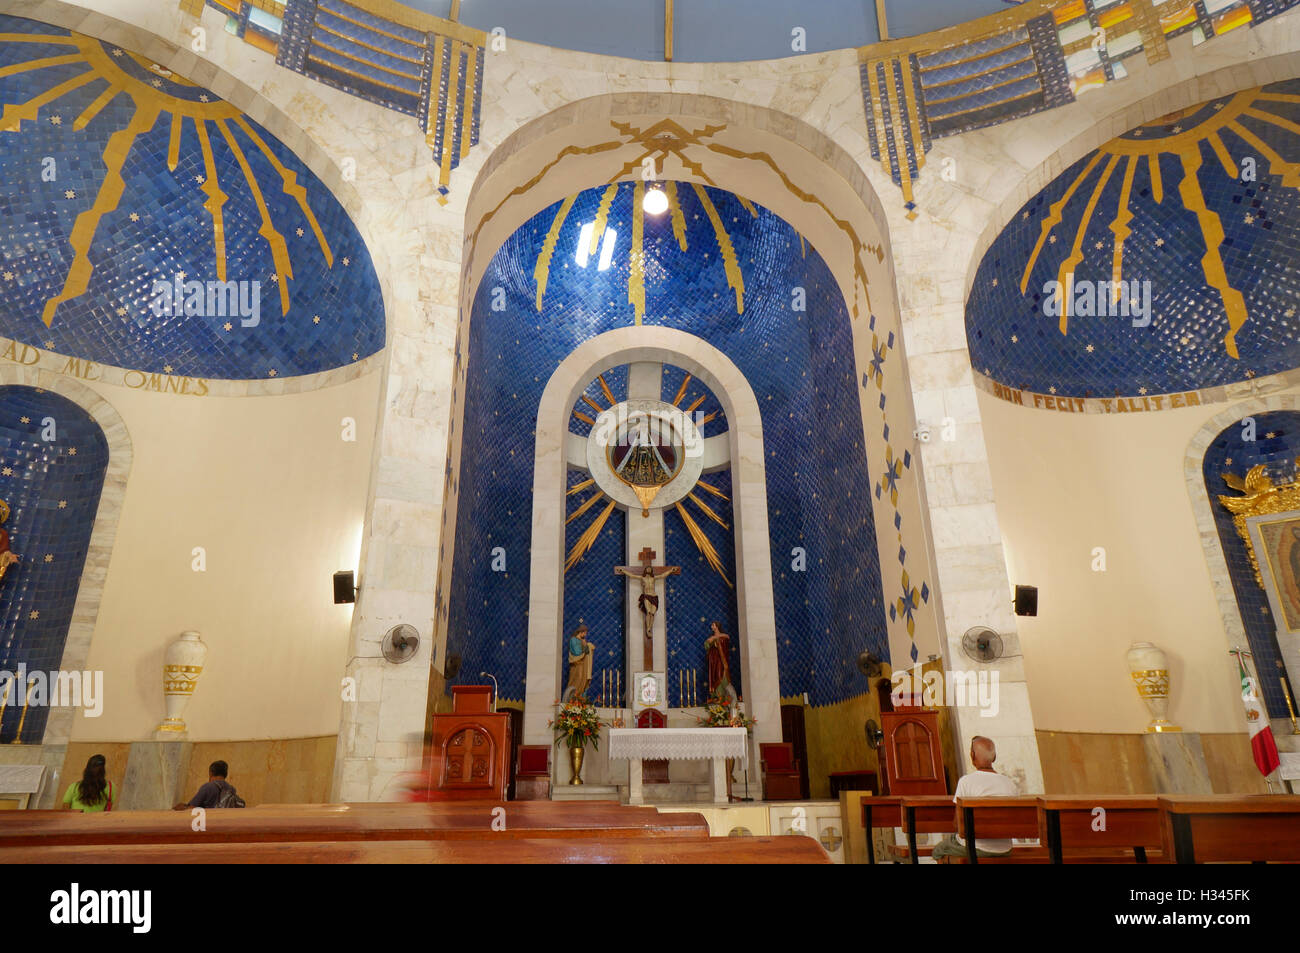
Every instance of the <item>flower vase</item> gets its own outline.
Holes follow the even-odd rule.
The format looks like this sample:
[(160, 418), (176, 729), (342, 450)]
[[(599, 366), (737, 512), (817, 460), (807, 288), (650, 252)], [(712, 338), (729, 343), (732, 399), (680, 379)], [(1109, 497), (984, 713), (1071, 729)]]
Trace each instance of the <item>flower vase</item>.
[(584, 783), (581, 777), (581, 772), (583, 764), (584, 752), (584, 748), (580, 746), (569, 748), (569, 755), (571, 771), (570, 785), (580, 785)]
[(1162, 649), (1150, 642), (1135, 642), (1125, 656), (1138, 693), (1153, 718), (1146, 730), (1150, 732), (1165, 732), (1182, 730), (1167, 720), (1170, 692), (1170, 680), (1166, 655)]

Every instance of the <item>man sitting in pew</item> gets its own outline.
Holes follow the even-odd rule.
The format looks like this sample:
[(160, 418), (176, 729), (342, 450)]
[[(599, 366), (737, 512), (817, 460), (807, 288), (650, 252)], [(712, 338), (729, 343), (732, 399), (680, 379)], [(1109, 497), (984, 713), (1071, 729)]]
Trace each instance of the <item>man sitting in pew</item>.
[[(970, 758), (976, 770), (959, 778), (954, 796), (954, 803), (957, 798), (996, 797), (1015, 796), (1019, 794), (1015, 781), (996, 772), (993, 767), (996, 757), (996, 748), (992, 740), (982, 736), (975, 736), (971, 741)], [(948, 863), (948, 857), (966, 857), (967, 845), (957, 834), (951, 834), (933, 848), (932, 857), (939, 863)], [(1008, 855), (1013, 847), (1010, 839), (996, 839), (976, 838), (976, 849), (978, 857), (996, 857)]]
[(218, 760), (210, 764), (208, 781), (201, 785), (193, 798), (188, 802), (175, 804), (172, 810), (181, 811), (193, 808), (244, 808), (246, 803), (238, 795), (235, 788), (227, 781), (228, 767), (226, 761)]

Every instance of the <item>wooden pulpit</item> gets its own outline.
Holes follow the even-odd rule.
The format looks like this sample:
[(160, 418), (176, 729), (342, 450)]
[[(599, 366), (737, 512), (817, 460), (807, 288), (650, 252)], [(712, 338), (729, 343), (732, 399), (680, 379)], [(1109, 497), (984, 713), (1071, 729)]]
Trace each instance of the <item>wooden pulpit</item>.
[(885, 758), (890, 794), (894, 796), (948, 794), (943, 765), (937, 711), (916, 707), (898, 707), (893, 712), (881, 712), (882, 750)]
[(453, 686), (453, 711), (448, 714), (434, 714), (431, 719), (430, 756), (431, 760), (429, 800), (488, 799), (506, 801), (512, 744), (511, 720), (508, 712), (491, 712), (491, 686)]

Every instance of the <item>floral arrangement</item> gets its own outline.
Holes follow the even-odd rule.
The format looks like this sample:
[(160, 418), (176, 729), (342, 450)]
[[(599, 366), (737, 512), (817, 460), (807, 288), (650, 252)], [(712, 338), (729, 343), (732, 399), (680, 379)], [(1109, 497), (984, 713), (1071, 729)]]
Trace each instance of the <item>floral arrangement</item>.
[(584, 697), (577, 697), (559, 705), (555, 719), (547, 723), (557, 732), (556, 745), (564, 741), (569, 748), (581, 748), (589, 744), (598, 749), (599, 731), (601, 724), (595, 706)]
[(757, 720), (745, 716), (740, 707), (739, 701), (733, 706), (728, 695), (723, 687), (719, 686), (718, 690), (710, 696), (706, 704), (704, 717), (698, 718), (697, 722), (704, 727), (749, 727), (755, 724)]

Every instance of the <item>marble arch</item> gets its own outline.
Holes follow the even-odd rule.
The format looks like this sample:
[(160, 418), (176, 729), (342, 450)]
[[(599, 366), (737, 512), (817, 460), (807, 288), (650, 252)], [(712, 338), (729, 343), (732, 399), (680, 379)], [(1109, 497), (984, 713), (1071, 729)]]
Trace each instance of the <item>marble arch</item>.
[(757, 719), (753, 742), (780, 741), (780, 706), (762, 424), (759, 403), (743, 374), (726, 355), (699, 337), (670, 328), (645, 326), (615, 329), (584, 341), (563, 360), (547, 382), (538, 408), (534, 467), (527, 676), (524, 729), (525, 744), (547, 744), (552, 737), (547, 722), (553, 700), (560, 695), (565, 543), (563, 499), (565, 491), (567, 420), (574, 402), (595, 375), (617, 364), (645, 361), (672, 363), (686, 370), (710, 388), (722, 404), (727, 417), (732, 475), (736, 548), (736, 587), (742, 672), (749, 712)]
[[(63, 671), (84, 671), (97, 621), (133, 456), (132, 441), (124, 421), (110, 402), (94, 390), (68, 376), (20, 364), (0, 363), (0, 386), (26, 386), (39, 388), (61, 395), (79, 406), (100, 428), (108, 445), (109, 457), (100, 496), (59, 669)], [(53, 778), (61, 771), (72, 732), (75, 709), (55, 707), (50, 710), (38, 758)], [(53, 808), (58, 792), (52, 782), (42, 791), (37, 808)]]

